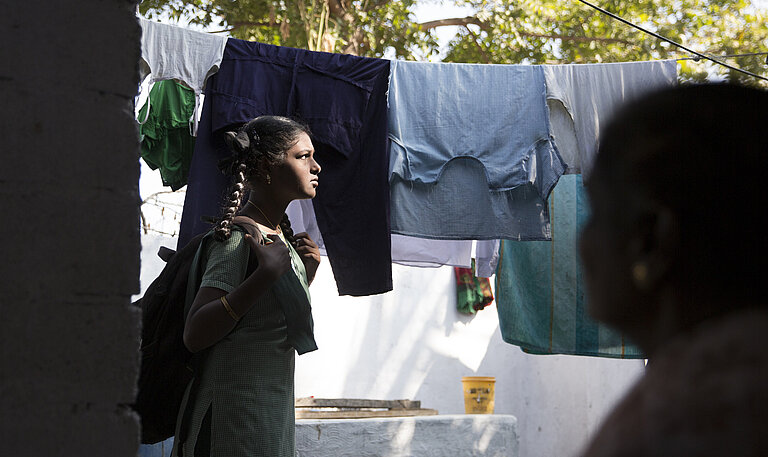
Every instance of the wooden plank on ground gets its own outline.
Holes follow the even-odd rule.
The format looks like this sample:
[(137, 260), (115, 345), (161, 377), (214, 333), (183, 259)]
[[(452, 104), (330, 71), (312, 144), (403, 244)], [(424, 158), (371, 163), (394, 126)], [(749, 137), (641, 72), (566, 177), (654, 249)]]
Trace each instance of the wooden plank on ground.
[(390, 417), (404, 417), (437, 415), (439, 411), (432, 409), (415, 409), (383, 410), (374, 411), (366, 410), (322, 411), (305, 410), (300, 408), (295, 411), (296, 419), (346, 419), (367, 418)]
[(336, 399), (328, 399), (309, 397), (295, 399), (295, 406), (298, 408), (323, 408), (327, 407), (340, 408), (368, 408), (405, 409), (407, 410), (420, 408), (421, 402), (406, 399), (402, 400), (382, 400), (360, 399), (348, 399), (344, 398)]

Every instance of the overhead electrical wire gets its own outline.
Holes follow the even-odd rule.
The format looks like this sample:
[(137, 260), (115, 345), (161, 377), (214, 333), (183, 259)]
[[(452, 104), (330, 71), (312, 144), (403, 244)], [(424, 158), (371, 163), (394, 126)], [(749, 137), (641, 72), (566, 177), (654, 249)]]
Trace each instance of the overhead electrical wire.
[(698, 52), (658, 34), (633, 23), (617, 15), (584, 0), (577, 0), (580, 2), (599, 11), (604, 14), (610, 16), (610, 17), (664, 41), (695, 55), (700, 58), (707, 60), (735, 71), (740, 72), (768, 82), (768, 78), (756, 74), (728, 64), (704, 54)]
[[(746, 57), (759, 56), (766, 55), (766, 60), (765, 64), (768, 65), (768, 52), (756, 52), (754, 53), (746, 53), (734, 54), (718, 55), (714, 57), (723, 58), (733, 58)], [(684, 60), (688, 60), (701, 61), (700, 57), (696, 56), (695, 57), (691, 57), (677, 58), (678, 61)]]

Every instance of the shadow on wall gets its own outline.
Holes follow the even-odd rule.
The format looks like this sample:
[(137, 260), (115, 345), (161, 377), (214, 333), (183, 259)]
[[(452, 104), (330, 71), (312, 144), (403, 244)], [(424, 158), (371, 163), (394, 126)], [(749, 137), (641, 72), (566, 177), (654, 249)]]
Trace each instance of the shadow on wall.
[[(496, 378), (495, 413), (512, 414), (518, 418), (518, 433), (520, 437), (520, 456), (548, 455), (569, 456), (579, 452), (607, 414), (644, 371), (644, 362), (638, 359), (627, 360), (566, 355), (531, 355), (523, 352), (519, 347), (503, 343), (493, 345), (477, 370), (481, 373), (492, 373)], [(502, 341), (499, 330), (492, 339), (496, 342)]]
[(394, 291), (373, 297), (340, 297), (326, 285), (333, 284), (330, 268), (320, 271), (312, 289), (316, 334), (319, 351), (297, 358), (297, 396), (324, 396), (354, 398), (399, 399), (407, 398), (422, 401), (422, 407), (438, 409), (441, 414), (464, 413), (461, 377), (474, 374), (485, 357), (498, 326), (496, 311), (492, 306), (474, 316), (465, 316), (456, 311), (455, 282), (452, 267), (429, 269), (394, 265)]
[(455, 282), (452, 268), (427, 269), (394, 265), (394, 290), (386, 294), (369, 297), (341, 297), (337, 295), (330, 267), (324, 262), (312, 287), (313, 307), (318, 351), (297, 357), (296, 397), (407, 399), (420, 400), (423, 408), (437, 409), (440, 414), (465, 414), (461, 378), (475, 375), (496, 377), (495, 413), (517, 416), (521, 455), (570, 455), (580, 448), (610, 407), (642, 371), (643, 362), (568, 356), (532, 356), (501, 340), (495, 303), (473, 316), (463, 315), (456, 310)]

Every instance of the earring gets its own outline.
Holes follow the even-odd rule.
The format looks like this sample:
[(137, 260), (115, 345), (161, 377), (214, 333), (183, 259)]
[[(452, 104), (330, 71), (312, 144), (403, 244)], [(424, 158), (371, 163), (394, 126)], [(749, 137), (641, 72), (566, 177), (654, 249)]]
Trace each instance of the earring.
[(641, 261), (633, 263), (632, 270), (631, 269), (633, 281), (635, 285), (638, 289), (644, 289), (647, 287), (648, 277), (648, 267), (646, 263)]
[(268, 185), (272, 184), (271, 183), (271, 178), (269, 174), (266, 174), (266, 178), (265, 178), (267, 186)]

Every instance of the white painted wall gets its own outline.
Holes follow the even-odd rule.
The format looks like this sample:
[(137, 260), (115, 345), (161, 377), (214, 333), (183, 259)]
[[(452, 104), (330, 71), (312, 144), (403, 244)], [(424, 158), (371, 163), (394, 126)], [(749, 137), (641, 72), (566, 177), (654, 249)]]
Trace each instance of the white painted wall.
[[(567, 356), (532, 356), (501, 340), (495, 303), (473, 317), (456, 312), (454, 274), (450, 267), (430, 269), (393, 265), (394, 292), (370, 297), (339, 297), (328, 261), (324, 258), (311, 289), (318, 351), (296, 357), (296, 396), (421, 400), (422, 407), (437, 409), (440, 414), (464, 414), (461, 376), (480, 375), (496, 377), (496, 413), (517, 416), (521, 457), (569, 456), (578, 451), (614, 403), (643, 370), (643, 361), (620, 360)], [(175, 239), (145, 235), (142, 256), (142, 288), (146, 287), (162, 266), (155, 253), (160, 244), (175, 248)]]
[(321, 265), (311, 289), (318, 351), (297, 357), (296, 396), (421, 400), (422, 407), (437, 409), (440, 414), (463, 414), (464, 410), (461, 376), (496, 376), (496, 413), (517, 416), (521, 457), (568, 456), (578, 451), (611, 407), (643, 370), (644, 362), (569, 356), (532, 356), (501, 340), (495, 303), (471, 317), (457, 312), (453, 269), (449, 267), (431, 269), (393, 265), (394, 292), (370, 297), (338, 297), (328, 261)]

